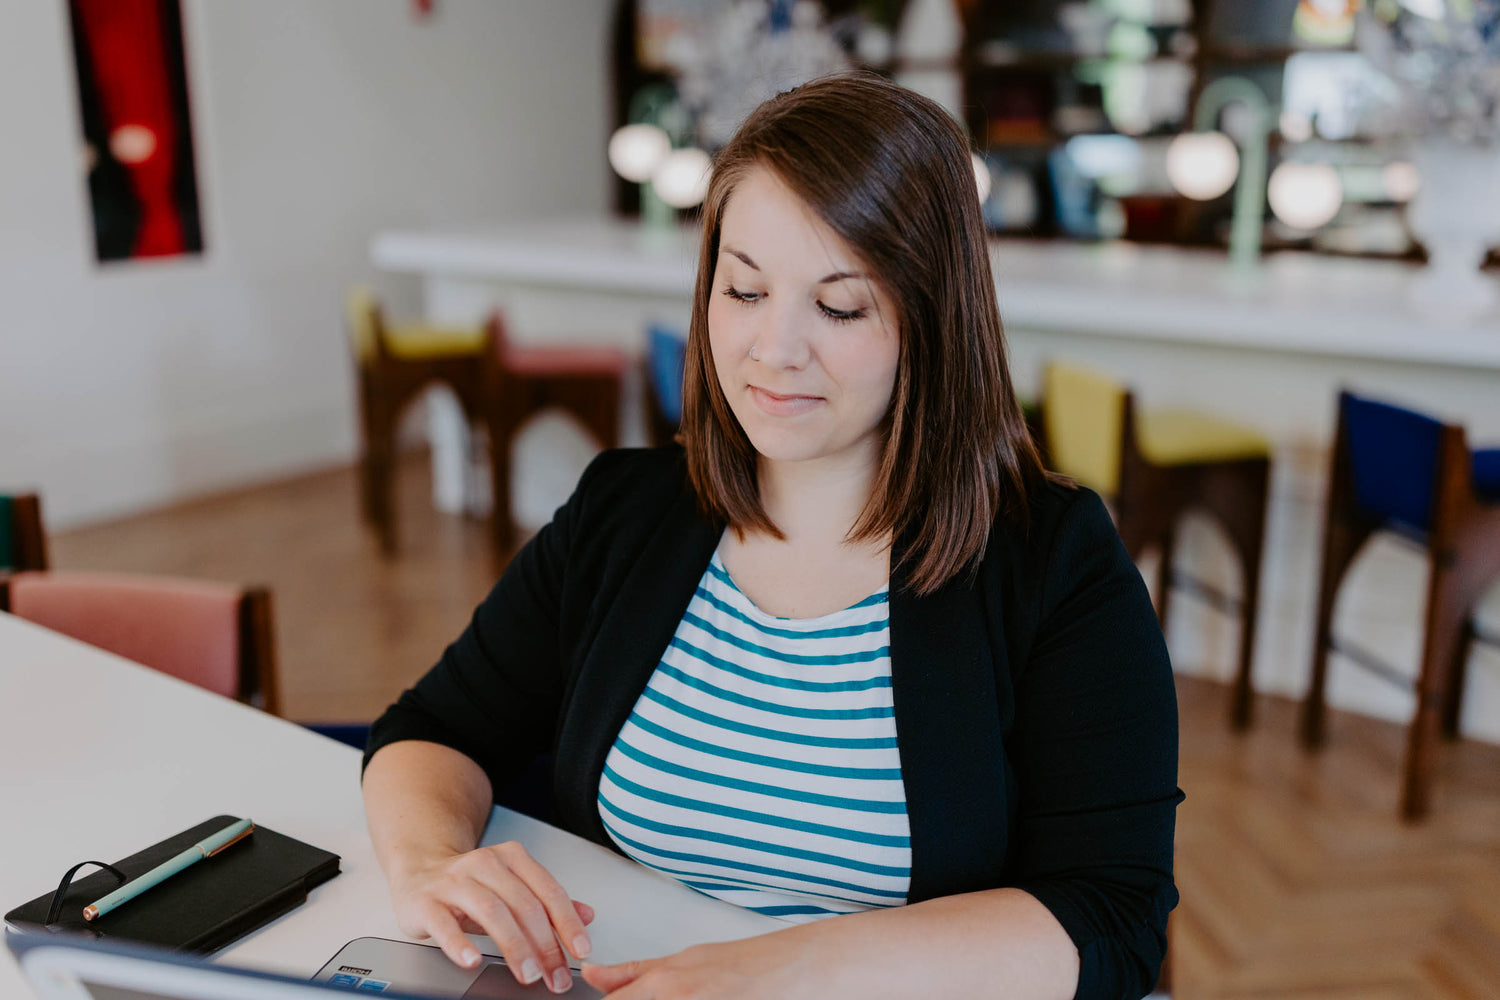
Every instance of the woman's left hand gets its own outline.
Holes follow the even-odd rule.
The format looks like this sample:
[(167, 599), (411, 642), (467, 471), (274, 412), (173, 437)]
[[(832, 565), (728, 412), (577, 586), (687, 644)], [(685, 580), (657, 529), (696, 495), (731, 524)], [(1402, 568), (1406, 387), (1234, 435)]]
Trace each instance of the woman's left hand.
[(819, 948), (814, 923), (737, 941), (695, 946), (662, 958), (607, 965), (584, 964), (581, 975), (591, 985), (608, 995), (606, 1000), (825, 1000), (832, 995), (830, 977), (837, 957)]

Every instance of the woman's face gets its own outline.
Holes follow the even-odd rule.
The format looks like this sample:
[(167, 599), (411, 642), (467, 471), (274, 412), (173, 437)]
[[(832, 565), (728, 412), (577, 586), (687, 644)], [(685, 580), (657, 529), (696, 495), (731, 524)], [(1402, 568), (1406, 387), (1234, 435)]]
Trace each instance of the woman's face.
[(881, 449), (878, 428), (889, 407), (897, 371), (899, 340), (895, 303), (876, 283), (845, 243), (769, 170), (756, 166), (737, 182), (724, 210), (708, 310), (709, 341), (720, 385), (736, 418), (761, 456), (774, 461), (830, 459), (874, 464)]

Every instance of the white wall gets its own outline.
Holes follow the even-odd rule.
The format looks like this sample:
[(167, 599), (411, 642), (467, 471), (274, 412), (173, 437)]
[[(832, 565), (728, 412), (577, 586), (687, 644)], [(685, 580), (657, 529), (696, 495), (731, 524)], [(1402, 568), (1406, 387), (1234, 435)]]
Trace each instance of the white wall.
[[(346, 282), (377, 277), (367, 259), (368, 239), (378, 229), (459, 224), (605, 206), (607, 194), (608, 0), (440, 0), (431, 19), (415, 21), (407, 0), (183, 0), (188, 71), (207, 252), (197, 259), (96, 265), (80, 150), (77, 101), (66, 8), (62, 0), (0, 0), (0, 357), (0, 490), (39, 488), (51, 529), (155, 506), (195, 494), (353, 458), (356, 447), (354, 395), (338, 300)], [(415, 287), (387, 286), (397, 310), (418, 308)]]

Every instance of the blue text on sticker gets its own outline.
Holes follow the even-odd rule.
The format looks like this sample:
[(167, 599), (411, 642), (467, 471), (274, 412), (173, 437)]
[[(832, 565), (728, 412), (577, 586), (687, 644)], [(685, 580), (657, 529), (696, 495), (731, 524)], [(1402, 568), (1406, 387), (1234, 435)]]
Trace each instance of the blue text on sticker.
[(362, 977), (345, 973), (337, 973), (331, 977), (328, 981), (331, 985), (357, 987), (362, 981)]
[(374, 992), (384, 992), (390, 986), (390, 982), (370, 979), (366, 979), (355, 988), (359, 991)]

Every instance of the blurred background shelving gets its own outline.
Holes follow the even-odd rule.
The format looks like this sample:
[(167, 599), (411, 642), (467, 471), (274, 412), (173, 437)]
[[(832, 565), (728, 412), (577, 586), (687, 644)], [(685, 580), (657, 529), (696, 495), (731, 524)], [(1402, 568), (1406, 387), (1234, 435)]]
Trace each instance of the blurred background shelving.
[[(829, 0), (821, 5), (824, 25), (843, 47), (850, 64), (879, 71), (941, 100), (946, 88), (993, 177), (984, 212), (991, 231), (1008, 236), (1081, 240), (1110, 239), (1206, 247), (1226, 245), (1233, 194), (1198, 203), (1174, 191), (1165, 172), (1165, 151), (1172, 138), (1191, 128), (1199, 94), (1209, 83), (1225, 75), (1244, 77), (1263, 91), (1277, 118), (1270, 137), (1271, 168), (1284, 160), (1328, 164), (1340, 172), (1344, 202), (1331, 222), (1310, 232), (1292, 228), (1266, 212), (1263, 241), (1266, 249), (1308, 249), (1330, 254), (1422, 260), (1425, 254), (1406, 223), (1404, 205), (1411, 196), (1406, 148), (1388, 119), (1393, 84), (1375, 70), (1355, 45), (1356, 0)], [(733, 0), (619, 0), (613, 26), (615, 124), (628, 122), (630, 97), (646, 84), (678, 82), (670, 55), (672, 35), (700, 36)], [(949, 16), (956, 31), (946, 51), (905, 58), (906, 34)], [(617, 180), (613, 201), (616, 211), (629, 216), (638, 210), (637, 186)], [(1244, 128), (1239, 107), (1229, 106), (1217, 126), (1237, 140)]]

